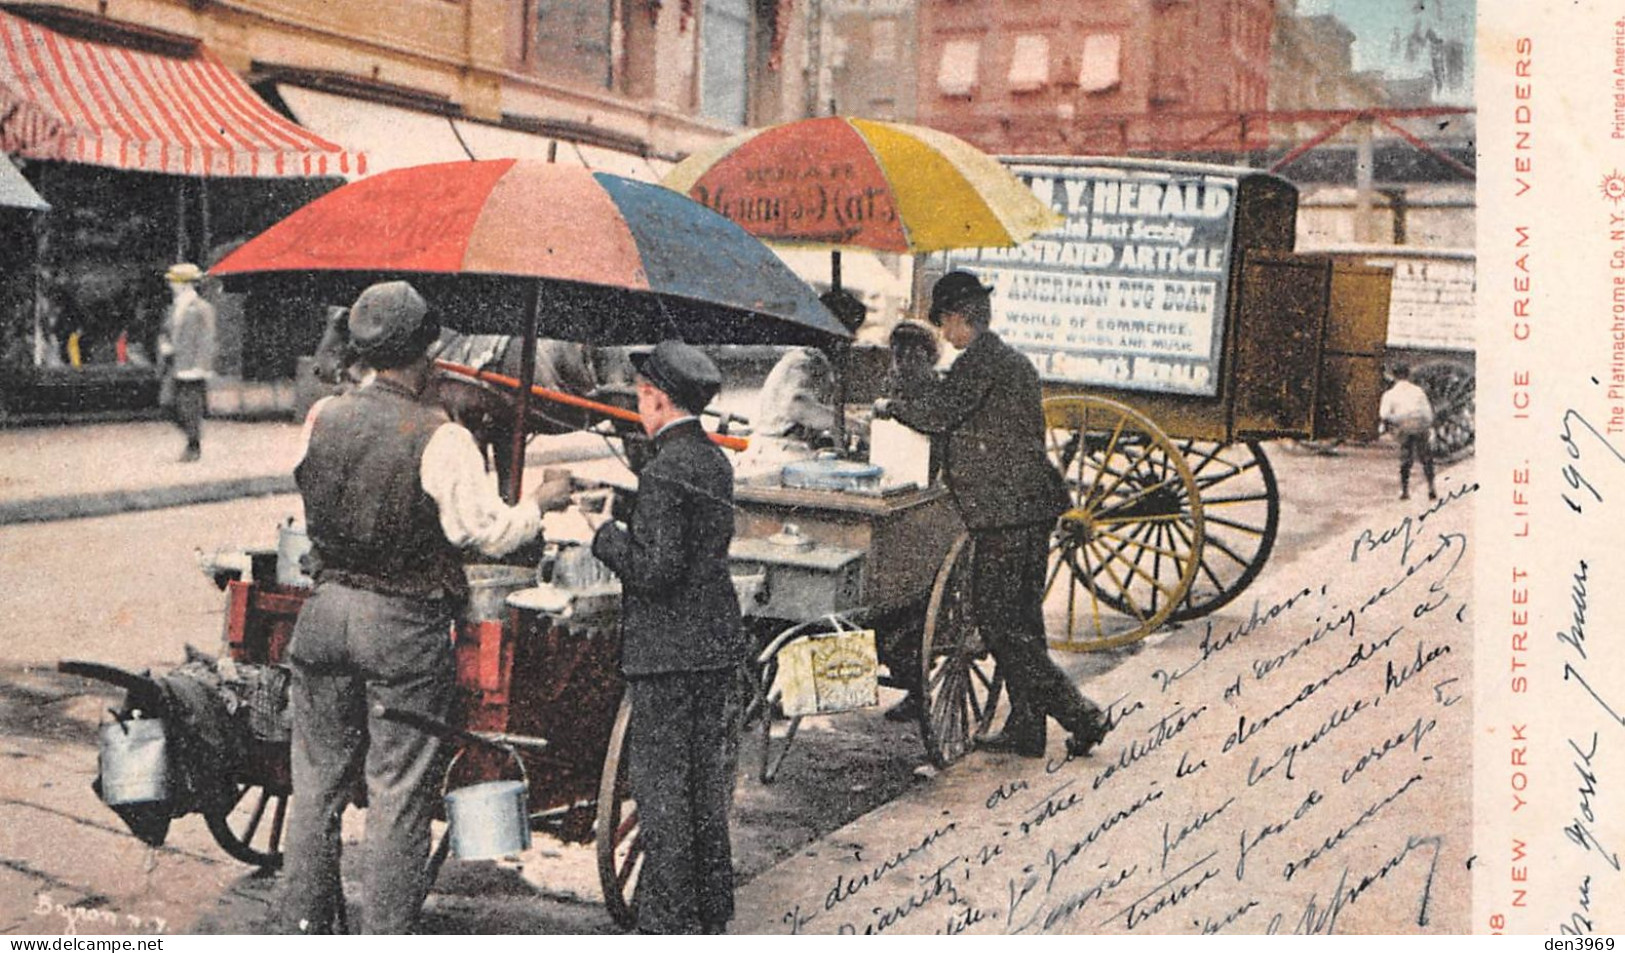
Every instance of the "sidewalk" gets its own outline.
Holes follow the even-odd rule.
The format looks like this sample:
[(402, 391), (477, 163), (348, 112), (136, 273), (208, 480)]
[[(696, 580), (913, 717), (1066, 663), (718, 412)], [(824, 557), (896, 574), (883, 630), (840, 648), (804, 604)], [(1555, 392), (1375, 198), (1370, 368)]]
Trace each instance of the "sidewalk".
[[(205, 421), (202, 459), (192, 463), (178, 463), (185, 439), (173, 425), (161, 420), (0, 429), (0, 525), (82, 518), (251, 497), (296, 493), (292, 472), (302, 452), (300, 425), (290, 422)], [(532, 464), (592, 457), (602, 454), (605, 442), (595, 435), (580, 434), (533, 443), (526, 462)]]

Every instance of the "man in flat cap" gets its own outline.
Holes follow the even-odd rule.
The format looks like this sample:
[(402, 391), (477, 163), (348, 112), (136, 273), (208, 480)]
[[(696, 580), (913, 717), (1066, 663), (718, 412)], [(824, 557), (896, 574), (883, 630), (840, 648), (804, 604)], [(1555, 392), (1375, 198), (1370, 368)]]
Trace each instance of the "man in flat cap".
[(889, 416), (924, 434), (946, 434), (944, 476), (973, 541), (973, 613), (1008, 685), (1011, 709), (1001, 732), (981, 740), (979, 748), (1041, 758), (1045, 752), (1047, 719), (1053, 717), (1071, 733), (1066, 748), (1071, 755), (1086, 756), (1106, 733), (1102, 709), (1084, 697), (1048, 655), (1043, 606), (1050, 533), (1068, 501), (1063, 479), (1045, 457), (1041, 386), (1032, 362), (990, 331), (991, 291), (968, 272), (954, 271), (934, 285), (929, 317), (950, 344), (962, 351), (942, 381), (926, 382), (907, 396), (876, 402), (875, 416)]
[(173, 298), (159, 340), (159, 350), (172, 400), (174, 420), (188, 440), (180, 462), (195, 462), (201, 457), (201, 426), (207, 403), (207, 382), (214, 372), (216, 309), (198, 294), (198, 284), (205, 275), (196, 264), (178, 262), (164, 273)]
[(455, 672), (451, 640), (453, 619), (468, 593), (462, 555), (468, 546), (495, 558), (540, 535), (542, 512), (569, 504), (568, 478), (542, 483), (530, 498), (510, 507), (501, 500), (471, 433), (426, 398), (432, 376), (426, 348), (438, 337), (438, 323), (426, 301), (405, 281), (373, 284), (356, 299), (348, 318), (351, 341), (376, 376), (352, 392), (320, 401), (307, 420), (308, 444), (296, 472), (316, 564), (315, 589), (303, 604), (288, 651), (293, 670), (292, 800), (278, 926), (293, 932), (327, 932), (339, 904), (340, 818), (358, 777), (365, 778), (367, 799), (364, 932), (407, 933), (427, 894), (426, 872), (441, 742), (427, 733), (375, 716), (378, 706), (408, 710), (445, 720), (451, 707)]
[(665, 341), (648, 354), (635, 357), (638, 409), (643, 428), (653, 440), (654, 456), (640, 471), (637, 497), (627, 525), (606, 522), (595, 534), (591, 550), (623, 581), (622, 666), (632, 710), (628, 734), (631, 791), (638, 804), (641, 842), (646, 854), (636, 888), (638, 931), (654, 933), (722, 933), (734, 912), (729, 817), (733, 789), (736, 669), (748, 652), (739, 607), (728, 569), (728, 552), (734, 529), (732, 468), (705, 433), (697, 416), (718, 392), (721, 380), (715, 364), (701, 351), (681, 342)]

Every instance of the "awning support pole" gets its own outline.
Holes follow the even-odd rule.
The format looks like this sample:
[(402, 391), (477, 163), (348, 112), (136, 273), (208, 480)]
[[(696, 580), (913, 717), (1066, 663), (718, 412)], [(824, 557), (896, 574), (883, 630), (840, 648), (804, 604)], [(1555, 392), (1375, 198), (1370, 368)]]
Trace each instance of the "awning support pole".
[(207, 260), (212, 246), (211, 225), (211, 211), (207, 178), (199, 178), (199, 202), (201, 237), (201, 247), (196, 261), (205, 268), (210, 264)]
[(177, 178), (176, 185), (176, 253), (173, 262), (183, 262), (189, 260), (187, 253), (187, 238), (185, 192), (185, 178)]

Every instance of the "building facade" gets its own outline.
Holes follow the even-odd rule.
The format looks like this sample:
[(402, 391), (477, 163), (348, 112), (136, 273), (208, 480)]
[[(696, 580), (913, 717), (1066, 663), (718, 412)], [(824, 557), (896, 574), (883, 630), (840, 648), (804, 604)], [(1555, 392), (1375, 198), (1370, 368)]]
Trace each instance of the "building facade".
[[(808, 8), (783, 0), (392, 0), (388, 3), (315, 0), (65, 0), (6, 6), (13, 54), (0, 57), (0, 140), (54, 208), (32, 218), (0, 212), (0, 223), (30, 255), (8, 265), (0, 295), (0, 359), (25, 373), (9, 377), (62, 385), (61, 407), (71, 410), (92, 384), (155, 395), (154, 344), (166, 294), (159, 277), (167, 263), (186, 258), (204, 265), (343, 178), (424, 162), (506, 157), (544, 158), (656, 181), (673, 160), (746, 126), (799, 118), (814, 105), (807, 69)], [(149, 132), (98, 133), (121, 125), (114, 114), (93, 116), (97, 104), (173, 113), (151, 90), (125, 90), (122, 75), (69, 57), (57, 75), (57, 93), (103, 84), (75, 109), (72, 94), (52, 100), (40, 90), (28, 50), (41, 41), (36, 26), (84, 51), (135, 51), (197, 72), (224, 66), (232, 83), (194, 82), (192, 91), (218, 99), (168, 123), (203, 134), (218, 121), (227, 139), (258, 121), (240, 117), (234, 105), (255, 98), (330, 145), (328, 151), (261, 163), (251, 148), (177, 164), (178, 143), (138, 144)], [(311, 320), (241, 314), (242, 301), (221, 300), (222, 371), (249, 377), (285, 378), (314, 341)], [(40, 131), (55, 122), (80, 138), (71, 154), (45, 149)], [(63, 107), (80, 115), (24, 124), (19, 118)]]
[(1269, 132), (1262, 121), (1237, 123), (1237, 116), (1267, 108), (1274, 7), (1272, 0), (1103, 0), (1087, 3), (1042, 4), (1033, 0), (919, 0), (917, 14), (919, 34), (917, 115), (920, 122), (954, 133), (986, 150), (1001, 154), (1121, 154), (1239, 151), (1265, 146)]
[(875, 119), (909, 122), (916, 120), (917, 66), (916, 0), (816, 0), (822, 4), (818, 42), (813, 46), (820, 66), (820, 101), (826, 112)]

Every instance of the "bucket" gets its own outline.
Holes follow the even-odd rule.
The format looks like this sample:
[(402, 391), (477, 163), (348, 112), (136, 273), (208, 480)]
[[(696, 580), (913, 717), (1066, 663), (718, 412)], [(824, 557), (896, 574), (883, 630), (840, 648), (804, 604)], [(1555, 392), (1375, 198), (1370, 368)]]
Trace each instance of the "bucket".
[(527, 782), (519, 780), (500, 780), (480, 783), (457, 789), (444, 795), (445, 812), (448, 821), (452, 855), (461, 860), (493, 859), (518, 853), (530, 847), (531, 839), (527, 803)]
[(315, 581), (305, 573), (301, 565), (301, 558), (311, 550), (311, 544), (304, 527), (295, 525), (291, 520), (278, 527), (278, 542), (276, 568), (276, 583), (282, 586), (311, 588)]
[(503, 621), (506, 617), (506, 601), (509, 594), (536, 585), (535, 568), (497, 564), (472, 564), (464, 567), (469, 587), (469, 602), (463, 614), (464, 621), (472, 623), (492, 621)]
[(161, 719), (133, 719), (103, 724), (99, 730), (99, 760), (100, 796), (105, 803), (112, 806), (166, 801), (169, 794), (167, 771), (167, 748), (164, 724)]

